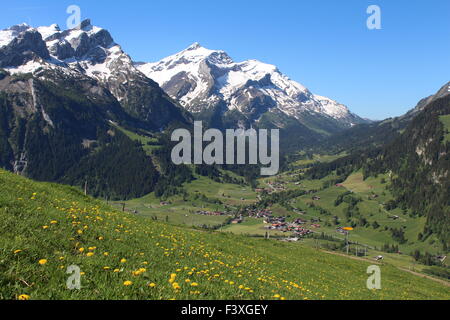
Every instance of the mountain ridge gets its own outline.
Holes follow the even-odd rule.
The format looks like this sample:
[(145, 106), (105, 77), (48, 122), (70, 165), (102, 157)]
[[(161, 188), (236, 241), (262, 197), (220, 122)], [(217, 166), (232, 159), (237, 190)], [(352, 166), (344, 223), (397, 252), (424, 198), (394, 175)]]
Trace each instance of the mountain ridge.
[(147, 129), (158, 130), (175, 120), (188, 123), (190, 116), (172, 99), (161, 90), (158, 85), (135, 68), (131, 59), (113, 39), (108, 30), (91, 25), (91, 21), (87, 19), (82, 22), (79, 27), (62, 31), (56, 24), (46, 27), (33, 28), (25, 24), (13, 26), (0, 32), (0, 66), (12, 74), (25, 73), (30, 73), (34, 74), (41, 69), (61, 69), (69, 76), (79, 73), (96, 80), (110, 91), (129, 115), (148, 123)]
[(211, 50), (203, 47), (197, 42), (180, 52), (153, 63), (135, 63), (136, 67), (149, 77), (155, 80), (172, 97), (179, 100), (186, 109), (194, 113), (199, 113), (223, 103), (227, 112), (237, 110), (255, 122), (265, 113), (269, 111), (278, 110), (308, 126), (308, 121), (304, 120), (306, 114), (321, 117), (326, 117), (333, 121), (343, 128), (352, 126), (358, 123), (364, 123), (369, 122), (355, 115), (345, 106), (331, 99), (311, 93), (306, 87), (284, 75), (276, 66), (264, 63), (257, 60), (248, 60), (241, 62), (235, 62), (224, 50)]

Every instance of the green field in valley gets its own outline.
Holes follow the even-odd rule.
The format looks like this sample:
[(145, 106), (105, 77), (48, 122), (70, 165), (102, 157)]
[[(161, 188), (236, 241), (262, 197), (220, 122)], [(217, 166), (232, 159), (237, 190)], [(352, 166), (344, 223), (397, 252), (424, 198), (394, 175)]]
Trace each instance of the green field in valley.
[[(189, 183), (186, 183), (182, 186), (189, 196), (176, 195), (163, 200), (155, 197), (153, 193), (138, 199), (135, 199), (123, 202), (114, 202), (113, 205), (118, 208), (122, 208), (122, 203), (126, 203), (126, 209), (136, 213), (137, 215), (147, 217), (155, 217), (160, 221), (166, 221), (172, 224), (194, 226), (216, 226), (222, 224), (230, 216), (208, 216), (196, 214), (199, 211), (209, 211), (234, 212), (237, 207), (251, 204), (257, 201), (257, 194), (248, 186), (243, 186), (235, 184), (227, 184), (216, 182), (208, 178), (197, 175), (195, 175), (195, 180)], [(206, 202), (202, 196), (204, 196), (208, 199)]]

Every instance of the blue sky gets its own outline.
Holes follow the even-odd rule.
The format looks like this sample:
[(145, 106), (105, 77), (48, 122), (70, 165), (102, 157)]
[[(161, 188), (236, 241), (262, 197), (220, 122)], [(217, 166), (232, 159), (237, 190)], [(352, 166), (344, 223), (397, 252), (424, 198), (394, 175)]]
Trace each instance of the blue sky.
[[(418, 100), (435, 92), (450, 79), (450, 0), (444, 0), (289, 0), (268, 1), (264, 0), (233, 0), (225, 1), (187, 0), (115, 1), (89, 0), (54, 1), (46, 0), (23, 0), (2, 2), (0, 13), (0, 29), (24, 22), (36, 27), (56, 23), (65, 28), (67, 19), (66, 8), (73, 4), (80, 6), (83, 18), (90, 18), (94, 24), (108, 29), (116, 41), (137, 61), (155, 61), (180, 51), (195, 41), (208, 48), (225, 50), (235, 60), (257, 59), (278, 66), (281, 71), (309, 88), (312, 92), (338, 100), (360, 116), (377, 119), (401, 115), (414, 106)], [(382, 30), (367, 30), (366, 23), (368, 16), (366, 10), (369, 5), (377, 5), (381, 7)]]

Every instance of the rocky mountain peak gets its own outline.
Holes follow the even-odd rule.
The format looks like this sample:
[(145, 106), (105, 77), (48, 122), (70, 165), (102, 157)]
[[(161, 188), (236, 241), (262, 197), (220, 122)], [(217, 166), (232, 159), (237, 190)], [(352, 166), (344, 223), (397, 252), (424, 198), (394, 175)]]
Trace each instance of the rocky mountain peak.
[(196, 50), (203, 47), (199, 44), (201, 43), (195, 42), (194, 43), (190, 45), (187, 49), (184, 50), (189, 51)]
[(82, 21), (80, 25), (79, 29), (87, 31), (91, 30), (93, 26), (92, 27), (91, 21), (90, 19), (86, 19)]
[(19, 33), (23, 32), (31, 28), (27, 23), (21, 23), (23, 24), (14, 25), (7, 29), (8, 30), (17, 31), (15, 32)]
[[(47, 59), (50, 58), (49, 52), (41, 35), (37, 30), (30, 28), (17, 29), (19, 30), (24, 30), (16, 35), (9, 43), (1, 48), (0, 53), (0, 67), (4, 68), (7, 67), (15, 67), (26, 64), (28, 62), (37, 58)], [(14, 31), (18, 32), (16, 28)]]

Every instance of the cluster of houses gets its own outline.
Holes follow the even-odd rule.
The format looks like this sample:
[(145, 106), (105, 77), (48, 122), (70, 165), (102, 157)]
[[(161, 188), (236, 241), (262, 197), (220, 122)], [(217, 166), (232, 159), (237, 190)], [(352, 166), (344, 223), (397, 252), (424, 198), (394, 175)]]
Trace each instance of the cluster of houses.
[(302, 219), (297, 219), (292, 222), (286, 222), (286, 217), (271, 217), (264, 220), (264, 224), (269, 224), (265, 228), (268, 230), (273, 230), (281, 232), (292, 232), (295, 237), (303, 237), (312, 233), (313, 231), (304, 227), (304, 224), (306, 224), (306, 221)]
[(248, 217), (255, 218), (264, 218), (264, 219), (272, 217), (273, 212), (269, 209), (247, 209), (246, 213)]

